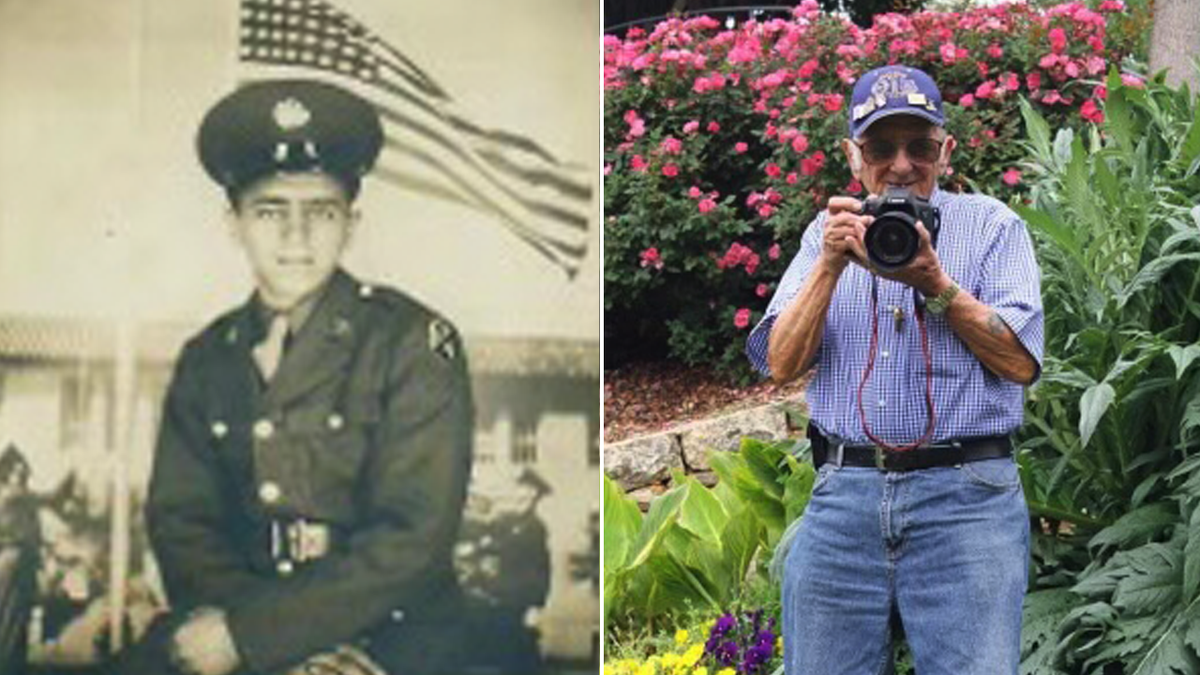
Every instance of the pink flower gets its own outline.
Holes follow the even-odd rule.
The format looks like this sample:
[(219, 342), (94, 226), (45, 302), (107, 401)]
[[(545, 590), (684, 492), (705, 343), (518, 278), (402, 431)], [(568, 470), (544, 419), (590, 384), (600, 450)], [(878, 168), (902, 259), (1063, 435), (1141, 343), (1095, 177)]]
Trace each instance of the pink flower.
[(795, 172), (790, 172), (786, 177), (786, 182), (790, 185), (795, 185), (798, 181), (798, 174)]
[(1030, 91), (1035, 91), (1041, 87), (1041, 74), (1036, 72), (1032, 72), (1026, 75), (1026, 85)]
[(1004, 51), (1002, 47), (999, 44), (993, 43), (985, 50), (988, 56), (994, 59), (999, 59), (1003, 57)]
[(823, 102), (824, 109), (828, 112), (832, 113), (837, 112), (842, 108), (844, 97), (842, 94), (831, 94), (824, 97)]
[(682, 150), (683, 145), (681, 141), (670, 136), (668, 136), (660, 143), (660, 150), (666, 154), (679, 154)]
[(1121, 0), (1104, 0), (1097, 9), (1101, 12), (1121, 12), (1125, 10), (1125, 3)]
[(1054, 28), (1049, 31), (1048, 36), (1052, 51), (1055, 53), (1061, 53), (1065, 50), (1067, 43), (1067, 38), (1063, 28)]
[(810, 79), (815, 72), (819, 69), (819, 62), (813, 58), (801, 65), (797, 72), (797, 77), (801, 79)]
[(1059, 91), (1055, 89), (1051, 89), (1042, 98), (1041, 102), (1045, 105), (1051, 105), (1055, 103), (1061, 102), (1064, 100)]
[(684, 124), (682, 129), (683, 133), (688, 134), (693, 134), (697, 132), (699, 128), (699, 122), (696, 120), (692, 120)]
[(782, 170), (777, 164), (773, 163), (769, 163), (766, 167), (765, 171), (768, 176), (772, 178), (777, 178), (782, 174)]
[(983, 99), (988, 99), (994, 94), (996, 89), (994, 81), (989, 80), (978, 86), (975, 92), (976, 98)]
[(1066, 63), (1064, 71), (1067, 76), (1071, 78), (1076, 78), (1079, 76), (1080, 72), (1079, 66), (1077, 62), (1071, 60)]
[(690, 198), (697, 199), (701, 197), (703, 193), (698, 186), (691, 186), (688, 191), (688, 195)]
[(1000, 76), (998, 80), (1002, 88), (1008, 91), (1014, 91), (1018, 90), (1020, 85), (1018, 76), (1014, 73), (1008, 72)]
[(737, 329), (745, 329), (749, 326), (751, 315), (751, 310), (747, 308), (738, 309), (735, 314), (733, 323)]
[(949, 65), (953, 64), (957, 59), (957, 51), (955, 45), (952, 43), (943, 43), (939, 49), (942, 60), (944, 64)]
[(819, 151), (812, 156), (801, 161), (801, 173), (806, 176), (812, 176), (817, 174), (823, 168), (825, 161), (825, 155), (823, 151)]
[(1002, 181), (1009, 186), (1017, 186), (1021, 181), (1021, 172), (1015, 168), (1011, 168), (1002, 174)]
[(706, 198), (699, 201), (698, 206), (700, 213), (707, 213), (711, 211), (717, 207), (716, 202), (710, 198)]
[(779, 244), (775, 242), (768, 250), (768, 259), (775, 260), (779, 258), (781, 254), (781, 248)]
[(765, 219), (770, 217), (774, 213), (775, 207), (769, 204), (760, 204), (757, 210), (759, 216)]
[(1053, 68), (1059, 61), (1061, 57), (1057, 54), (1046, 54), (1039, 61), (1039, 66), (1044, 69), (1048, 70)]
[(768, 187), (764, 194), (765, 199), (772, 204), (777, 204), (782, 201), (783, 195), (773, 187)]
[(707, 131), (711, 133), (715, 133), (719, 132), (720, 128), (720, 124), (715, 121), (711, 121), (707, 127)]
[(656, 247), (650, 247), (641, 252), (640, 257), (640, 261), (641, 267), (653, 267), (656, 269), (662, 269), (664, 263), (661, 258), (659, 251)]
[(965, 94), (959, 98), (958, 104), (964, 108), (971, 107), (975, 104), (975, 99), (974, 95), (970, 94)]
[(678, 168), (675, 164), (669, 163), (663, 166), (661, 170), (662, 175), (673, 178), (677, 176), (679, 172)]
[(614, 166), (610, 163), (605, 163), (603, 175), (607, 176), (611, 174)]
[(757, 285), (755, 292), (758, 297), (766, 297), (769, 292), (769, 288), (767, 284), (761, 283)]
[(1105, 48), (1103, 39), (1102, 37), (1095, 35), (1088, 38), (1088, 44), (1095, 53), (1099, 54), (1104, 52)]
[(1144, 81), (1138, 76), (1126, 74), (1122, 74), (1121, 77), (1122, 83), (1126, 86), (1140, 89), (1144, 88)]
[(745, 153), (748, 149), (748, 144), (744, 142), (737, 142), (734, 147), (736, 153), (740, 154)]
[(631, 159), (631, 167), (634, 172), (645, 172), (650, 164), (640, 155), (635, 154)]
[(863, 187), (861, 183), (857, 178), (853, 178), (844, 189), (849, 194), (858, 194), (863, 191)]
[(1096, 55), (1092, 55), (1086, 58), (1086, 69), (1089, 75), (1097, 75), (1103, 72), (1106, 66), (1106, 62), (1104, 58)]
[(1101, 124), (1104, 120), (1104, 112), (1096, 104), (1095, 100), (1090, 98), (1083, 103), (1080, 109), (1080, 113), (1083, 118), (1095, 124)]
[(791, 144), (792, 150), (797, 153), (803, 153), (809, 148), (809, 139), (802, 133), (797, 135), (792, 139)]

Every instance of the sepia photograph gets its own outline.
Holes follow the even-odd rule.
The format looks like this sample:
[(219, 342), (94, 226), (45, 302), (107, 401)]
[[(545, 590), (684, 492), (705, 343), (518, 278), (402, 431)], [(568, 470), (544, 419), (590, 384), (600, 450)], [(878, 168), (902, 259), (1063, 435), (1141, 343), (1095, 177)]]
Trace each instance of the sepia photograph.
[(600, 108), (595, 37), (602, 10), (591, 0), (453, 4), (372, 0), (103, 0), (0, 0), (0, 316), (0, 673), (43, 675), (336, 675), (584, 673), (600, 665)]

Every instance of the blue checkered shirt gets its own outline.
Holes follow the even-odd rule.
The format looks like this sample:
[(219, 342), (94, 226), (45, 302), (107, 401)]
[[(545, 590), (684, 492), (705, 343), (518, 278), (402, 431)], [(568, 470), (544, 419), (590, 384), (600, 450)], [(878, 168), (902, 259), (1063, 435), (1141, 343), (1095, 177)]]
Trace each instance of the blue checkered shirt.
[[(941, 228), (937, 248), (943, 269), (967, 292), (997, 312), (1041, 367), (1044, 349), (1044, 318), (1040, 292), (1040, 272), (1024, 221), (999, 201), (983, 195), (962, 195), (936, 190), (930, 200), (941, 212)], [(902, 283), (880, 278), (878, 282), (879, 343), (874, 368), (863, 394), (863, 407), (873, 435), (891, 444), (911, 443), (922, 436), (928, 420), (925, 400), (926, 370), (914, 308), (914, 290)], [(862, 266), (848, 264), (835, 288), (817, 355), (816, 368), (807, 393), (811, 419), (822, 431), (853, 443), (870, 444), (859, 418), (857, 391), (867, 361), (871, 334), (870, 308), (871, 276)], [(1011, 433), (1022, 423), (1023, 386), (1002, 379), (987, 370), (949, 326), (945, 317), (925, 314), (932, 357), (932, 385), (936, 419), (933, 441)], [(822, 212), (806, 230), (799, 251), (787, 270), (765, 314), (748, 338), (747, 353), (756, 369), (769, 376), (767, 360), (768, 341), (775, 320), (798, 293), (820, 254), (826, 212)], [(901, 308), (904, 318), (898, 329), (893, 308)]]

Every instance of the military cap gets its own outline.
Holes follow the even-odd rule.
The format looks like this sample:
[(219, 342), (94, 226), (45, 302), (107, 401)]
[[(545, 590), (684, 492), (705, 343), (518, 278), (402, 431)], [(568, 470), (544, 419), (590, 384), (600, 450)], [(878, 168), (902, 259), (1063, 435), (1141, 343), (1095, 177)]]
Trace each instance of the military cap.
[(383, 135), (379, 116), (373, 106), (357, 95), (338, 86), (313, 80), (287, 79), (254, 82), (241, 87), (218, 102), (206, 115), (199, 129), (197, 144), (201, 163), (211, 178), (234, 195), (258, 179), (279, 172), (322, 171), (342, 183), (351, 197), (356, 194), (360, 178), (371, 169), (381, 147)]

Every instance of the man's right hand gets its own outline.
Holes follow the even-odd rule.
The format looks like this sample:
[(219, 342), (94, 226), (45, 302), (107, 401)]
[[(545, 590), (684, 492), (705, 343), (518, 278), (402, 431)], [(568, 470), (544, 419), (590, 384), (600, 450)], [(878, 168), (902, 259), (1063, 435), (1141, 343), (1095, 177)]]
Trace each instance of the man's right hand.
[(862, 202), (851, 197), (838, 196), (830, 198), (827, 209), (829, 216), (824, 225), (823, 244), (820, 261), (834, 274), (839, 275), (850, 261), (865, 267), (869, 266), (864, 241), (866, 230), (874, 219), (870, 216), (861, 216)]

